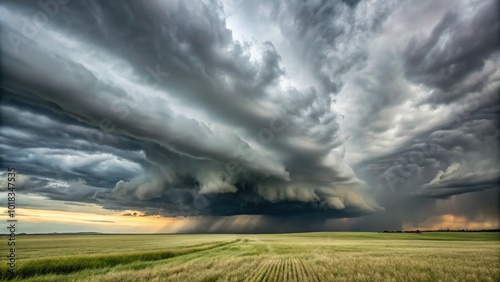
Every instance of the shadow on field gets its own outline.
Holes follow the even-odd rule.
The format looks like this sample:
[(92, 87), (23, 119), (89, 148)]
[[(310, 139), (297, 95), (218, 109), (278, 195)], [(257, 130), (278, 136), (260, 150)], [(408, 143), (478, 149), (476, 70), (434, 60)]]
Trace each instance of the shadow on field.
[(53, 274), (60, 275), (67, 274), (88, 269), (95, 269), (127, 264), (139, 261), (153, 261), (166, 259), (212, 249), (233, 244), (240, 241), (242, 239), (237, 239), (229, 241), (221, 241), (202, 246), (199, 244), (184, 248), (180, 250), (174, 250), (134, 253), (102, 255), (96, 255), (76, 256), (57, 258), (34, 259), (21, 262), (18, 266), (14, 275), (9, 272), (7, 267), (2, 267), (0, 271), (0, 280), (8, 280), (18, 278), (22, 279), (40, 275)]

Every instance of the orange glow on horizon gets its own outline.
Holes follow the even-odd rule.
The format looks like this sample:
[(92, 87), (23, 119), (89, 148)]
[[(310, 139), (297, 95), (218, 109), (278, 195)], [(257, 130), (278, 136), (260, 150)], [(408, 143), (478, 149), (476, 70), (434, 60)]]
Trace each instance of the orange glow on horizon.
[(409, 224), (403, 224), (403, 230), (418, 230), (416, 229), (425, 230), (425, 229), (432, 230), (443, 230), (448, 229), (453, 230), (472, 229), (470, 230), (489, 229), (496, 229), (500, 227), (500, 223), (498, 220), (496, 221), (487, 220), (483, 221), (472, 221), (463, 216), (458, 216), (450, 214), (447, 214), (439, 216), (434, 216), (421, 223), (415, 225)]
[[(76, 224), (89, 227), (95, 226), (98, 227), (109, 227), (110, 231), (117, 230), (130, 230), (130, 232), (135, 232), (132, 230), (141, 230), (141, 233), (170, 232), (175, 232), (179, 230), (187, 224), (187, 220), (183, 218), (170, 218), (155, 216), (144, 216), (140, 213), (137, 213), (137, 216), (124, 216), (122, 212), (117, 212), (113, 214), (103, 214), (80, 212), (62, 211), (39, 209), (34, 209), (18, 208), (16, 211), (17, 215), (16, 218), (21, 223), (59, 223)], [(49, 228), (46, 232), (52, 232)]]

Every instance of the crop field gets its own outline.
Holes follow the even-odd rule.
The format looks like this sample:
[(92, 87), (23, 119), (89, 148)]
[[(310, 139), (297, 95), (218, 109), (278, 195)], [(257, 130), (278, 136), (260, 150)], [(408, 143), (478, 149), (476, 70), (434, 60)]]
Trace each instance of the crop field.
[[(17, 275), (9, 278), (6, 263), (1, 263), (1, 280), (28, 281), (321, 281), (500, 281), (500, 242), (498, 233), (488, 232), (461, 233), (457, 232), (412, 234), (408, 233), (352, 233), (342, 232), (326, 233), (315, 233), (240, 235), (18, 235), (16, 245)], [(8, 254), (7, 244), (1, 244), (1, 252)]]

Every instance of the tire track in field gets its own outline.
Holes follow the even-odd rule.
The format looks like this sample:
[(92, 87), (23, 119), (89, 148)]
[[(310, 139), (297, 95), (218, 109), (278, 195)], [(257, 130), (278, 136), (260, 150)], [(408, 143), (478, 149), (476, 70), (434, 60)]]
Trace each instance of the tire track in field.
[(298, 260), (300, 264), (300, 265), (304, 271), (305, 277), (307, 278), (303, 281), (310, 281), (317, 282), (321, 282), (321, 280), (308, 262), (303, 261), (305, 260), (300, 259)]
[(275, 259), (267, 259), (260, 264), (254, 272), (255, 273), (245, 280), (247, 282), (252, 282), (263, 281), (269, 271), (274, 263)]
[(285, 268), (285, 263), (283, 258), (271, 258), (262, 262), (260, 265), (254, 272), (254, 274), (244, 281), (251, 282), (260, 282), (283, 281), (287, 281), (282, 279)]
[(273, 281), (287, 281), (283, 279), (286, 275), (286, 272), (285, 274), (284, 270), (287, 265), (287, 258), (283, 258), (282, 260), (281, 258), (281, 263), (280, 268), (282, 271), (277, 273), (277, 275), (275, 275)]
[(277, 259), (277, 260), (274, 264), (271, 271), (267, 277), (265, 277), (265, 281), (270, 282), (277, 281), (277, 274), (278, 270), (280, 267), (282, 263), (282, 259)]
[(263, 281), (271, 282), (282, 281), (283, 281), (284, 274), (285, 276), (284, 270), (286, 266), (286, 258), (281, 257), (280, 259), (279, 257), (275, 263), (274, 271), (271, 272)]
[(272, 258), (265, 260), (254, 270), (252, 275), (245, 280), (247, 282), (270, 282), (275, 281), (298, 282), (308, 281), (315, 282), (320, 282), (322, 281), (309, 263), (300, 258), (286, 257), (281, 257), (279, 258)]
[(290, 270), (289, 258), (286, 258), (285, 260), (286, 262), (284, 263), (283, 276), (282, 274), (283, 281), (290, 281), (291, 278), (289, 274)]
[(284, 281), (290, 281), (287, 279), (291, 278), (289, 277), (290, 267), (289, 262), (289, 258), (287, 258), (284, 264), (283, 271), (283, 275), (281, 277), (283, 282)]
[(291, 258), (290, 261), (291, 270), (291, 274), (289, 280), (290, 281), (305, 281), (301, 279), (300, 279), (298, 274), (299, 272), (299, 268), (298, 266), (295, 258)]
[(296, 268), (297, 277), (297, 281), (307, 281), (307, 276), (303, 267), (299, 260), (301, 259), (298, 259), (294, 258), (293, 261)]
[(244, 281), (251, 282), (258, 281), (258, 280), (262, 274), (266, 269), (271, 260), (269, 258), (268, 260), (261, 262), (257, 268), (255, 270), (254, 275), (251, 276)]

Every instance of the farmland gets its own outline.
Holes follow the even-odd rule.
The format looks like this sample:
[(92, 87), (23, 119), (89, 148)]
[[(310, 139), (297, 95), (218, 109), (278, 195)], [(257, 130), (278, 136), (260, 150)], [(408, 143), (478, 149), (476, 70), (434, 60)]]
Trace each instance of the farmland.
[[(500, 281), (500, 242), (498, 233), (438, 233), (409, 234), (387, 233), (322, 233), (214, 235), (43, 235), (19, 235), (16, 251), (18, 272), (14, 280), (39, 281), (329, 281), (490, 281)], [(8, 280), (6, 263), (1, 265), (1, 279)], [(7, 255), (8, 250), (6, 244), (2, 244), (1, 251)]]

